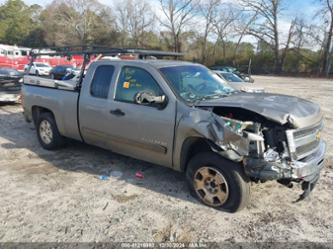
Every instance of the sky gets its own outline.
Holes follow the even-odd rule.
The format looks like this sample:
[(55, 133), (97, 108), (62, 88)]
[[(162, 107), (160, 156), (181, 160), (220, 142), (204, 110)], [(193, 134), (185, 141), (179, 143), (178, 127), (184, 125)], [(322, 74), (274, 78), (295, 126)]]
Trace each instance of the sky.
[[(318, 9), (318, 4), (319, 0), (285, 0), (284, 6), (286, 10), (283, 18), (286, 22), (293, 18), (297, 16), (302, 17), (308, 20), (311, 20), (315, 14)], [(52, 2), (52, 0), (23, 0), (25, 3), (29, 5), (34, 4), (38, 4), (42, 6), (46, 6), (48, 4)], [(110, 5), (110, 1), (116, 4), (118, 2), (124, 2), (121, 0), (98, 0), (101, 2), (106, 5)], [(0, 0), (0, 4), (2, 4), (7, 0)], [(155, 1), (157, 2), (157, 0), (149, 0), (150, 4), (151, 3)]]
[[(290, 16), (291, 17), (298, 16), (302, 16), (308, 18), (312, 18), (316, 11), (316, 6), (319, 1), (320, 0), (285, 0), (285, 7), (289, 10), (287, 11)], [(33, 4), (38, 4), (44, 6), (52, 2), (52, 0), (24, 0), (25, 3), (30, 5)], [(100, 0), (103, 4), (110, 5), (110, 2), (122, 2), (122, 0)], [(2, 4), (7, 0), (0, 0), (0, 4)], [(156, 0), (151, 0), (148, 2), (152, 2)]]
[[(282, 34), (282, 37), (287, 36), (290, 26), (291, 20), (297, 17), (303, 18), (305, 21), (312, 22), (318, 22), (318, 17), (314, 18), (319, 8), (319, 0), (284, 0), (284, 9), (283, 14), (279, 20), (279, 30)], [(42, 6), (46, 6), (52, 2), (52, 0), (23, 0), (26, 4), (30, 5), (34, 4), (38, 4)], [(111, 4), (112, 2), (114, 7), (118, 3), (122, 3), (124, 0), (98, 0), (104, 4), (112, 7)], [(148, 0), (152, 5), (155, 10), (163, 15), (160, 9), (159, 5), (158, 0)], [(254, 42), (253, 38), (248, 37), (245, 40), (249, 39), (248, 42)], [(5, 0), (0, 0), (0, 5), (7, 1)], [(227, 1), (235, 2), (238, 0), (224, 0)]]

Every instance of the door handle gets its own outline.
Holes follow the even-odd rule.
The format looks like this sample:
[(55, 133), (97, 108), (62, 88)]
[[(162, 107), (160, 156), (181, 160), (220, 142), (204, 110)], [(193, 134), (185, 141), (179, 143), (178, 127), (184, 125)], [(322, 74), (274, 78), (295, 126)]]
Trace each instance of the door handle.
[(116, 110), (112, 110), (109, 112), (113, 115), (120, 117), (121, 116), (125, 116), (125, 114), (122, 110), (118, 109), (114, 109)]

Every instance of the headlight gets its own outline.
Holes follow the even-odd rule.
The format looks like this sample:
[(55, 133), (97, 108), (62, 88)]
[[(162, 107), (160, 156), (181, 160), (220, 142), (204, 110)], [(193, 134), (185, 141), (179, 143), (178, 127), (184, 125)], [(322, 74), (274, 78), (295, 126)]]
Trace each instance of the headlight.
[(229, 127), (232, 130), (239, 134), (241, 134), (244, 129), (250, 126), (253, 126), (253, 122), (248, 121), (246, 122), (241, 121), (229, 118), (223, 117), (222, 117), (225, 122), (225, 127)]

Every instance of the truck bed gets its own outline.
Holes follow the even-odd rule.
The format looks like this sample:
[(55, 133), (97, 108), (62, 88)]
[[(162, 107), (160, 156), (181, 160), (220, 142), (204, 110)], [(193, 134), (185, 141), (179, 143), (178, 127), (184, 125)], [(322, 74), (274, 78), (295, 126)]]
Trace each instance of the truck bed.
[(34, 108), (43, 108), (51, 111), (55, 117), (59, 131), (64, 136), (78, 140), (82, 140), (78, 129), (77, 108), (77, 104), (79, 93), (78, 91), (74, 90), (75, 84), (68, 81), (62, 81), (47, 79), (35, 76), (25, 76), (22, 91), (24, 98), (24, 114), (27, 121), (32, 121), (33, 117), (32, 113)]

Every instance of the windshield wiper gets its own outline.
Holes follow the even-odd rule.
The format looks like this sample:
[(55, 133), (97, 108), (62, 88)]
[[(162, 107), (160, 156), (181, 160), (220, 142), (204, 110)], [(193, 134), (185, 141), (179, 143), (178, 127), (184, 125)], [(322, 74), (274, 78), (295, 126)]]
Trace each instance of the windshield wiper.
[(218, 99), (220, 98), (229, 96), (231, 94), (225, 93), (220, 93), (216, 94), (203, 96), (199, 96), (192, 100), (190, 101), (195, 105), (196, 105), (202, 101), (208, 100), (211, 99)]
[(212, 98), (220, 98), (228, 96), (232, 93), (231, 92), (229, 93), (217, 93), (212, 95), (208, 95), (207, 98), (211, 99)]

